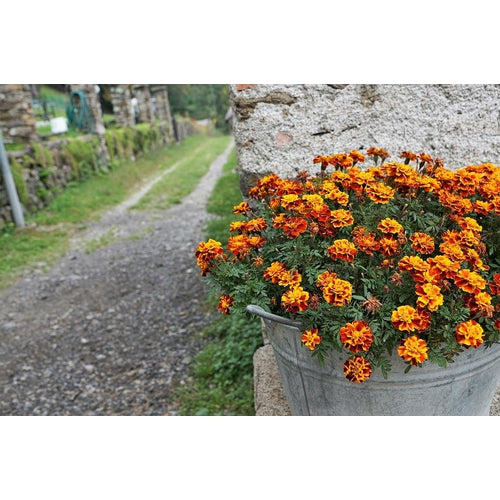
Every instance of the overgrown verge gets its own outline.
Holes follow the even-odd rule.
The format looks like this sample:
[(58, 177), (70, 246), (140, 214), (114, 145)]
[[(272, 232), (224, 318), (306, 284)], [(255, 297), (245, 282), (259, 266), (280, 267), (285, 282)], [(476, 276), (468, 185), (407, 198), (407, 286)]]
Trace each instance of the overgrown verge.
[[(256, 349), (262, 345), (262, 334), (260, 320), (241, 314), (233, 314), (228, 316), (221, 315), (203, 331), (203, 336), (207, 343), (203, 350), (195, 357), (192, 369), (192, 383), (179, 388), (180, 415), (254, 415), (253, 366), (253, 355)], [(227, 229), (230, 222), (236, 218), (232, 213), (233, 207), (242, 201), (238, 175), (236, 171), (237, 163), (236, 152), (233, 150), (207, 204), (207, 211), (216, 216), (207, 223), (205, 229), (206, 237), (215, 239), (225, 244), (229, 235)], [(217, 309), (217, 298), (210, 295), (207, 299), (207, 307)]]

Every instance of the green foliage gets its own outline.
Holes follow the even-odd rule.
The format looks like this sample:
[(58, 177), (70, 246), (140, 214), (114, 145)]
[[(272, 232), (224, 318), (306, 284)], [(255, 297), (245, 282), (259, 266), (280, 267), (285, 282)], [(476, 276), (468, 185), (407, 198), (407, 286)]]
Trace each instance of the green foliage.
[[(11, 171), (15, 186), (18, 194), (19, 200), (25, 206), (29, 204), (29, 195), (28, 190), (23, 174), (23, 168), (21, 165), (16, 159), (13, 158), (9, 160), (9, 164), (11, 168)], [(0, 181), (3, 182), (3, 180), (0, 174)]]
[(216, 128), (225, 133), (229, 132), (228, 127), (225, 121), (225, 115), (230, 107), (229, 96), (229, 86), (225, 84), (167, 84), (171, 112), (175, 115), (189, 116), (195, 119), (216, 119)]

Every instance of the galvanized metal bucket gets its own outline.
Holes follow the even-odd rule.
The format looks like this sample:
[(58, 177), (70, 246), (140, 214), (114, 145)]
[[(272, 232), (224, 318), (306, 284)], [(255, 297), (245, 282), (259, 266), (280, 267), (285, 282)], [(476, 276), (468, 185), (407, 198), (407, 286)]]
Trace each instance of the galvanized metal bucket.
[(464, 350), (445, 369), (428, 361), (404, 374), (407, 365), (395, 352), (391, 360), (392, 368), (386, 380), (376, 368), (369, 379), (361, 384), (349, 382), (343, 374), (343, 364), (350, 355), (347, 351), (343, 353), (333, 351), (322, 366), (301, 341), (301, 324), (267, 312), (257, 306), (249, 305), (246, 310), (262, 318), (266, 334), (273, 348), (282, 380), (284, 391), (293, 415), (306, 415), (327, 416), (331, 415), (358, 416), (370, 415), (417, 416), (448, 415), (467, 416), (489, 415), (490, 406), (500, 381), (500, 343), (490, 347)]

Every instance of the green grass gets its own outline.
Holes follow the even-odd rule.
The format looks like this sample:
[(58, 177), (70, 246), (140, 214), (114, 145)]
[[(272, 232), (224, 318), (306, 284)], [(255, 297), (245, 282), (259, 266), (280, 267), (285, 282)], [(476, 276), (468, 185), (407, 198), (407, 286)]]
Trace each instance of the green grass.
[[(253, 355), (256, 349), (262, 345), (262, 333), (260, 321), (256, 318), (234, 313), (228, 316), (220, 315), (202, 334), (207, 343), (206, 347), (195, 357), (192, 372), (192, 383), (179, 388), (178, 397), (181, 415), (254, 415), (253, 368)], [(224, 243), (227, 242), (229, 223), (236, 218), (232, 213), (233, 207), (242, 201), (237, 170), (237, 159), (235, 150), (233, 150), (207, 203), (207, 211), (215, 216), (206, 225), (204, 229), (207, 238), (213, 238)], [(207, 306), (215, 310), (217, 302), (213, 297), (207, 297)]]
[[(102, 213), (123, 201), (152, 178), (182, 159), (187, 158), (194, 164), (203, 162), (211, 155), (212, 161), (219, 155), (220, 145), (213, 137), (199, 135), (187, 137), (180, 145), (173, 144), (144, 155), (134, 162), (124, 162), (110, 172), (98, 174), (80, 183), (73, 183), (63, 192), (55, 197), (46, 209), (26, 218), (26, 228), (21, 229), (11, 226), (0, 232), (0, 288), (6, 287), (27, 270), (32, 268), (42, 261), (49, 265), (69, 248), (70, 236), (83, 229), (88, 221), (98, 219)], [(91, 243), (87, 250), (91, 251), (105, 244), (111, 238), (106, 238), (97, 242)], [(189, 179), (189, 186), (198, 181), (199, 177), (195, 179)], [(200, 157), (195, 152), (199, 147), (203, 153)], [(193, 178), (202, 171), (190, 172)], [(229, 136), (222, 138), (228, 143)]]
[(208, 141), (200, 146), (196, 151), (196, 156), (185, 156), (173, 170), (168, 173), (132, 208), (137, 209), (166, 209), (174, 204), (178, 203), (195, 188), (199, 180), (207, 171), (214, 158), (214, 152), (218, 156), (225, 150), (229, 142), (229, 136), (221, 136), (219, 137), (210, 137)]

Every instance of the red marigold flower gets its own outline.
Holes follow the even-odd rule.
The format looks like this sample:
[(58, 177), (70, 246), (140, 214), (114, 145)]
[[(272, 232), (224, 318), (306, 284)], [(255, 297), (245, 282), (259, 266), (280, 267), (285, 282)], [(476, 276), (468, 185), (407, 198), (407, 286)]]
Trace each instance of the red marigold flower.
[(334, 241), (332, 245), (327, 249), (328, 253), (333, 260), (338, 259), (343, 260), (347, 262), (352, 262), (357, 254), (358, 252), (354, 244), (346, 239), (340, 239)]
[(330, 221), (333, 226), (337, 228), (342, 227), (346, 227), (351, 225), (354, 223), (354, 219), (351, 213), (347, 210), (342, 209), (338, 209), (330, 212)]
[(374, 340), (373, 334), (368, 324), (364, 321), (357, 320), (347, 324), (339, 330), (341, 340), (346, 348), (355, 353), (362, 351), (368, 351)]
[(301, 339), (302, 343), (311, 350), (314, 350), (317, 346), (321, 342), (322, 338), (318, 333), (318, 329), (312, 328), (314, 329), (307, 330), (302, 333)]
[(218, 304), (218, 310), (223, 314), (229, 315), (231, 312), (230, 313), (230, 308), (233, 304), (234, 302), (234, 298), (227, 294), (220, 296), (220, 298)]
[(281, 197), (281, 206), (286, 209), (289, 210), (297, 207), (301, 205), (302, 201), (297, 194), (287, 194)]
[(265, 279), (272, 281), (274, 284), (278, 283), (284, 273), (287, 273), (288, 271), (287, 267), (279, 261), (274, 261), (270, 266), (265, 269), (263, 274)]
[(233, 214), (237, 215), (240, 214), (245, 214), (251, 210), (250, 205), (246, 202), (242, 202), (237, 205), (233, 207)]
[(402, 357), (406, 361), (410, 362), (411, 365), (415, 365), (423, 363), (428, 357), (427, 353), (429, 349), (425, 340), (421, 339), (414, 335), (403, 340), (401, 345), (397, 348), (398, 355)]
[(489, 286), (492, 294), (496, 295), (500, 295), (500, 273), (495, 273), (493, 276), (493, 282), (489, 282)]
[(391, 320), (395, 328), (402, 331), (413, 331), (417, 328), (420, 318), (417, 310), (411, 306), (403, 305), (404, 306), (399, 306), (396, 310), (392, 312)]
[(359, 250), (367, 254), (368, 255), (372, 255), (375, 251), (379, 250), (380, 246), (376, 238), (376, 233), (370, 233), (368, 234), (364, 234), (353, 236), (353, 242)]
[(429, 235), (425, 233), (417, 232), (410, 236), (411, 246), (414, 250), (420, 253), (425, 254), (429, 254), (433, 253), (435, 248), (434, 239)]
[(349, 381), (356, 383), (362, 383), (367, 380), (370, 376), (372, 372), (371, 363), (361, 356), (354, 356), (346, 361), (344, 364), (343, 369), (344, 374)]
[(407, 163), (411, 161), (416, 161), (417, 159), (417, 155), (414, 153), (410, 151), (402, 151), (400, 157), (408, 161), (405, 163)]
[(456, 339), (459, 344), (463, 345), (467, 348), (472, 347), (476, 348), (480, 346), (483, 342), (483, 328), (474, 320), (470, 320), (462, 323), (456, 326), (455, 333)]
[(281, 274), (279, 278), (278, 283), (280, 286), (289, 286), (294, 287), (299, 285), (300, 284), (302, 280), (302, 276), (298, 273), (297, 269), (292, 271), (286, 271)]
[(381, 183), (378, 183), (373, 185), (368, 186), (365, 190), (366, 195), (374, 202), (380, 204), (386, 204), (394, 198), (395, 190), (389, 186)]
[(486, 281), (477, 273), (468, 269), (461, 269), (456, 273), (454, 281), (457, 287), (468, 293), (478, 293), (479, 291), (484, 289), (486, 285)]
[(308, 307), (309, 293), (299, 286), (291, 288), (282, 295), (281, 302), (282, 306), (289, 312), (294, 314), (305, 311)]
[(385, 218), (377, 225), (377, 229), (379, 229), (382, 233), (387, 234), (397, 234), (404, 231), (403, 227), (400, 223), (393, 219), (389, 218)]

